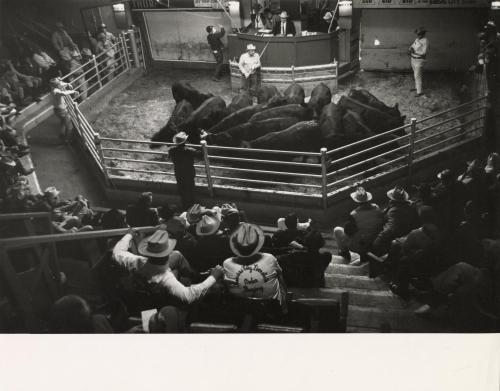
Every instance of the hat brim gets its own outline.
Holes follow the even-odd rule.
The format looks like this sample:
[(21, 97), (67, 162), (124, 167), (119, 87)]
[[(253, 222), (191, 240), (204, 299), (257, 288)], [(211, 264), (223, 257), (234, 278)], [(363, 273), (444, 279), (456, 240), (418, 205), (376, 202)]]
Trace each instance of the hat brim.
[(362, 203), (371, 201), (373, 197), (371, 193), (370, 192), (366, 192), (367, 196), (366, 200), (358, 200), (356, 197), (356, 192), (354, 192), (350, 194), (351, 199), (355, 202), (358, 203)]
[(155, 252), (151, 252), (147, 250), (147, 242), (151, 237), (153, 235), (150, 235), (141, 240), (141, 241), (137, 247), (140, 255), (150, 257), (157, 258), (161, 258), (165, 257), (174, 251), (177, 241), (174, 239), (169, 238), (167, 248), (163, 251), (159, 253)]
[(387, 197), (391, 200), (395, 201), (399, 201), (403, 202), (404, 201), (408, 201), (410, 197), (409, 198), (409, 194), (405, 191), (404, 192), (404, 199), (398, 199), (394, 198), (393, 193), (394, 193), (393, 190), (389, 190), (387, 193)]
[(254, 255), (259, 252), (262, 248), (264, 244), (265, 239), (265, 235), (261, 228), (257, 226), (254, 227), (258, 230), (258, 242), (254, 250), (249, 254), (241, 254), (238, 248), (234, 245), (233, 240), (234, 238), (237, 234), (238, 230), (235, 230), (231, 235), (229, 241), (230, 246), (231, 250), (236, 256), (241, 257), (249, 257)]

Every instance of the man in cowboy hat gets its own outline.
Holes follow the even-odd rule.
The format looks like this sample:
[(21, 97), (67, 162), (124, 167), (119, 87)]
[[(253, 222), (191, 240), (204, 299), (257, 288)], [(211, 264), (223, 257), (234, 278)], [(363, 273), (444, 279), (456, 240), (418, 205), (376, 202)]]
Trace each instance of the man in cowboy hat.
[(412, 91), (416, 91), (416, 96), (423, 96), (423, 89), (422, 85), (423, 73), (423, 69), (428, 49), (428, 41), (425, 36), (426, 32), (425, 28), (420, 27), (415, 30), (417, 37), (410, 47), (408, 53), (411, 59), (411, 66), (413, 70), (414, 74), (415, 85), (415, 89), (411, 89)]
[(336, 19), (334, 19), (332, 12), (328, 11), (327, 11), (323, 17), (320, 26), (320, 32), (327, 33), (329, 33), (338, 29), (338, 23)]
[(388, 191), (387, 196), (389, 199), (389, 205), (384, 212), (384, 222), (382, 230), (376, 237), (373, 243), (373, 249), (375, 254), (382, 255), (388, 252), (392, 240), (407, 235), (413, 229), (417, 227), (419, 222), (416, 210), (410, 202), (409, 194), (400, 186), (396, 186), (395, 188)]
[(219, 24), (219, 29), (211, 25), (206, 27), (207, 37), (207, 41), (214, 56), (216, 64), (214, 75), (212, 80), (219, 82), (222, 74), (223, 60), (223, 52), (224, 46), (221, 39), (225, 34), (225, 30), (223, 26)]
[(293, 21), (290, 21), (288, 16), (287, 11), (282, 11), (280, 15), (280, 21), (276, 23), (273, 27), (273, 34), (274, 36), (278, 35), (285, 36), (291, 35), (295, 37), (296, 31)]
[(208, 269), (216, 265), (221, 265), (224, 260), (231, 255), (231, 250), (229, 244), (229, 238), (220, 230), (221, 218), (221, 213), (211, 213), (207, 211), (208, 213), (203, 215), (200, 220), (196, 225), (196, 229), (197, 243), (195, 251), (195, 256), (196, 260), (193, 266), (196, 270), (201, 271)]
[(351, 199), (357, 204), (356, 208), (350, 212), (346, 227), (336, 226), (333, 231), (334, 238), (336, 239), (339, 250), (339, 255), (348, 261), (351, 260), (351, 250), (363, 256), (369, 250), (375, 237), (381, 230), (383, 223), (383, 214), (378, 205), (370, 202), (372, 199), (372, 194), (360, 186), (355, 191), (350, 194)]
[(279, 301), (284, 311), (286, 311), (286, 287), (282, 275), (282, 270), (279, 265), (277, 259), (271, 254), (259, 252), (264, 244), (265, 236), (262, 230), (259, 226), (246, 223), (242, 223), (233, 233), (230, 238), (230, 247), (235, 256), (227, 259), (223, 262), (224, 274), (224, 281), (228, 288), (230, 293), (242, 297), (249, 297), (275, 299)]
[(195, 178), (194, 157), (200, 154), (195, 149), (185, 146), (189, 136), (184, 132), (179, 132), (174, 136), (173, 141), (176, 145), (169, 149), (169, 155), (174, 165), (174, 170), (178, 191), (182, 201), (183, 209), (187, 210), (194, 202)]
[(191, 277), (194, 272), (185, 257), (179, 252), (174, 250), (176, 244), (176, 240), (170, 237), (167, 231), (159, 229), (152, 234), (141, 240), (137, 246), (138, 255), (132, 253), (129, 249), (136, 233), (132, 230), (123, 237), (115, 246), (113, 250), (113, 259), (120, 265), (129, 271), (134, 271), (146, 278), (148, 282), (155, 283), (165, 288), (169, 294), (183, 303), (190, 304), (204, 296), (212, 285), (223, 276), (222, 268), (218, 267), (213, 268), (209, 277), (200, 283), (189, 286), (184, 285), (177, 279), (183, 277)]
[(258, 90), (260, 86), (260, 70), (261, 66), (260, 57), (256, 52), (256, 47), (252, 44), (247, 44), (247, 52), (242, 54), (239, 61), (239, 68), (242, 74), (242, 90), (255, 94)]

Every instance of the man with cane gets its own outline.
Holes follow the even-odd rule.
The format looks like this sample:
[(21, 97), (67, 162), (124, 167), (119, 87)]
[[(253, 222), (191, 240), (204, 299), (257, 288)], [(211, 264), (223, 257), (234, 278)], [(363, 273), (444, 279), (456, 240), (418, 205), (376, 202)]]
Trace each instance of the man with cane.
[(247, 44), (247, 52), (242, 54), (239, 61), (239, 68), (242, 74), (242, 89), (254, 95), (256, 94), (260, 86), (260, 70), (261, 66), (260, 57), (256, 52), (256, 47), (252, 44)]

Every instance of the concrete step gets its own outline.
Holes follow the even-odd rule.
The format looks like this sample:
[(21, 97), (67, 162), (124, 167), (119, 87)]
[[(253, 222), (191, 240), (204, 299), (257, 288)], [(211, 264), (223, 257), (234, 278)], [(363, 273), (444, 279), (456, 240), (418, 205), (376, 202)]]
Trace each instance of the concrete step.
[(368, 276), (369, 272), (369, 264), (367, 263), (357, 266), (346, 264), (340, 264), (330, 263), (326, 270), (325, 269), (325, 274), (336, 274), (347, 275), (364, 276)]
[(380, 278), (373, 279), (367, 276), (352, 275), (334, 274), (325, 274), (325, 288), (342, 288), (347, 289), (352, 288), (356, 289), (377, 290), (387, 290), (387, 285)]
[(391, 332), (446, 332), (447, 330), (445, 326), (437, 322), (430, 321), (417, 316), (413, 313), (413, 309), (402, 310), (381, 308), (372, 308), (354, 305), (350, 305), (348, 311), (348, 316), (347, 323), (348, 327), (357, 327), (379, 329), (384, 324), (390, 327)]

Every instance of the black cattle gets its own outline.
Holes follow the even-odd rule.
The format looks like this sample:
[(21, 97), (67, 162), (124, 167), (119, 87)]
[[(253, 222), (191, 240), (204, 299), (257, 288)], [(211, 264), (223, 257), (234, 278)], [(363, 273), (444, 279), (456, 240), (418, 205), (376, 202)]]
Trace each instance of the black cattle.
[(403, 126), (404, 118), (401, 117), (392, 116), (371, 106), (365, 104), (351, 98), (344, 96), (342, 96), (339, 101), (338, 105), (346, 110), (350, 110), (358, 113), (366, 124), (369, 124), (370, 129), (375, 133), (380, 133)]
[[(192, 105), (186, 100), (180, 100), (176, 105), (166, 125), (157, 132), (152, 136), (151, 141), (168, 142), (172, 142), (173, 136), (179, 131), (177, 126), (187, 119), (190, 114), (194, 111)], [(159, 147), (159, 145), (152, 144), (150, 147), (155, 148)]]
[(216, 96), (208, 99), (199, 106), (198, 109), (194, 110), (185, 121), (178, 125), (179, 130), (185, 131), (189, 136), (189, 143), (199, 143), (200, 139), (200, 129), (208, 129), (218, 123), (226, 114), (226, 105), (224, 100), (220, 97)]
[(212, 134), (208, 136), (207, 141), (212, 144), (227, 146), (240, 146), (243, 141), (250, 141), (266, 135), (266, 134), (283, 130), (297, 123), (297, 119), (294, 117), (284, 117), (282, 118), (273, 118), (255, 122), (249, 122), (238, 125), (224, 132), (216, 134)]
[(215, 134), (226, 131), (231, 128), (244, 123), (248, 121), (254, 114), (265, 109), (266, 106), (262, 104), (250, 106), (241, 109), (231, 114), (224, 118), (218, 123), (213, 126), (207, 130), (208, 133)]
[(297, 104), (304, 105), (305, 94), (304, 90), (301, 85), (300, 85), (296, 83), (292, 83), (292, 84), (288, 86), (286, 90), (284, 91), (283, 95), (286, 99), (288, 104)]
[(242, 142), (243, 147), (258, 149), (267, 149), (286, 150), (301, 151), (305, 152), (310, 151), (318, 152), (321, 147), (321, 133), (319, 125), (316, 121), (301, 121), (282, 131), (269, 133), (263, 136), (249, 142)]
[(253, 122), (261, 121), (266, 119), (284, 117), (295, 117), (299, 121), (308, 119), (308, 110), (304, 107), (298, 104), (287, 104), (287, 105), (275, 107), (258, 112), (252, 116), (248, 121)]
[(269, 102), (270, 99), (276, 96), (280, 96), (278, 89), (274, 86), (267, 85), (263, 85), (258, 89), (257, 94), (257, 102), (260, 104)]
[(228, 114), (231, 114), (243, 108), (254, 105), (253, 104), (253, 99), (251, 95), (245, 92), (246, 93), (241, 93), (235, 96), (232, 100), (227, 109)]
[(365, 89), (351, 89), (348, 94), (348, 98), (349, 97), (362, 103), (366, 105), (370, 106), (387, 114), (394, 117), (402, 117), (397, 104), (393, 107), (389, 107)]
[(184, 99), (188, 101), (192, 105), (194, 110), (195, 110), (205, 101), (213, 96), (213, 94), (205, 94), (200, 92), (187, 81), (175, 81), (172, 86), (172, 92), (174, 100), (178, 103)]
[(319, 120), (319, 124), (323, 146), (329, 149), (333, 148), (343, 142), (344, 136), (343, 121), (343, 117), (346, 111), (341, 107), (332, 102), (323, 107)]
[(307, 105), (310, 110), (311, 110), (313, 114), (313, 118), (317, 118), (321, 115), (323, 108), (331, 102), (332, 96), (331, 92), (329, 88), (326, 84), (321, 83), (314, 88), (311, 93), (310, 99)]

